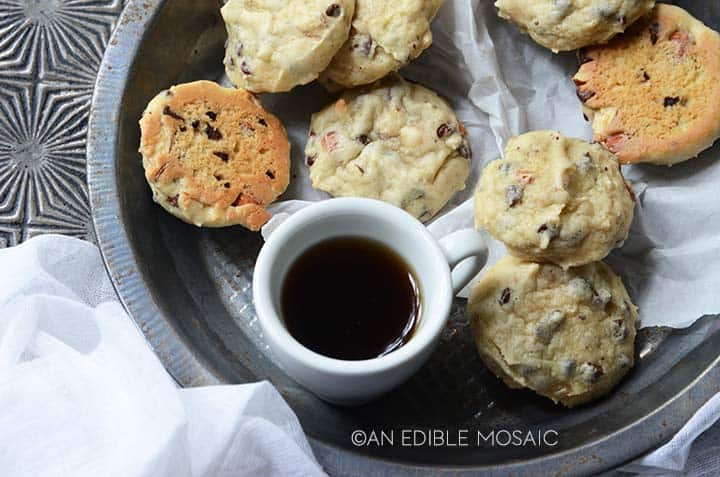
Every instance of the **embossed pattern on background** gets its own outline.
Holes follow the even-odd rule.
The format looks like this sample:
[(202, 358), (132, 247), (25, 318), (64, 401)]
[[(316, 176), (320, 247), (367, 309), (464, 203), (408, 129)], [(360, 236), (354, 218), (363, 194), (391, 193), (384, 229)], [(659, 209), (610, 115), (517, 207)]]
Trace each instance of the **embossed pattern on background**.
[(58, 233), (93, 240), (90, 210), (86, 181), (85, 156), (88, 115), (97, 72), (110, 34), (126, 0), (0, 0), (0, 247), (12, 246), (41, 233)]

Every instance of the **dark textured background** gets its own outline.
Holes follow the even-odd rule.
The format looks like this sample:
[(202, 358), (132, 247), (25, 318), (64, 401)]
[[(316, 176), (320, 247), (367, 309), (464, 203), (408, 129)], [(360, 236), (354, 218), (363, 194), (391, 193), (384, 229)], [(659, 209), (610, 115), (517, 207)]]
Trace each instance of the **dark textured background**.
[(13, 246), (38, 234), (59, 233), (93, 241), (93, 236), (86, 180), (85, 155), (88, 115), (97, 72), (109, 37), (126, 0), (0, 0), (0, 247)]

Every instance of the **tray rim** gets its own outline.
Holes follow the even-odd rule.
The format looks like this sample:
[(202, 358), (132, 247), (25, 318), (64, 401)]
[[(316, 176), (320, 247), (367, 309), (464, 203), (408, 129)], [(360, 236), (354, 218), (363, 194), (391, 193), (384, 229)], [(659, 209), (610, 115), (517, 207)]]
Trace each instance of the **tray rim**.
[[(125, 309), (172, 377), (183, 387), (224, 383), (223, 379), (213, 373), (200, 357), (195, 355), (179, 334), (164, 318), (153, 298), (136, 262), (132, 245), (122, 223), (122, 214), (116, 180), (116, 152), (118, 144), (118, 123), (122, 100), (136, 53), (143, 40), (147, 28), (161, 9), (166, 0), (129, 0), (118, 20), (105, 52), (97, 77), (92, 99), (87, 138), (87, 176), (94, 231), (108, 275)], [(593, 474), (620, 465), (664, 443), (718, 390), (715, 383), (720, 382), (720, 354), (703, 372), (684, 388), (651, 413), (608, 435), (603, 436), (582, 446), (529, 460), (469, 467), (447, 466), (421, 466), (416, 464), (376, 459), (308, 437), (317, 458), (331, 474), (346, 475), (478, 475), (534, 475), (555, 472), (565, 475)]]

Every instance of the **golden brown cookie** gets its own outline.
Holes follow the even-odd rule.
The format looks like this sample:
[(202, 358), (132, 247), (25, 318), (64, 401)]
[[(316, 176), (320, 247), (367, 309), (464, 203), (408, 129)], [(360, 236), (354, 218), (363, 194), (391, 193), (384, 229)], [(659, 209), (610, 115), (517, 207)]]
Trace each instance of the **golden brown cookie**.
[(200, 226), (219, 227), (239, 224), (256, 231), (269, 220), (270, 216), (265, 207), (285, 191), (289, 181), (290, 147), (284, 127), (276, 117), (266, 111), (253, 95), (243, 90), (224, 88), (210, 81), (199, 81), (171, 87), (156, 96), (148, 105), (140, 121), (141, 135), (141, 151), (146, 178), (153, 192), (154, 200), (169, 212), (184, 221)]
[(604, 263), (598, 262), (566, 270), (554, 265), (531, 263), (507, 255), (486, 272), (471, 294), (468, 303), (469, 318), (479, 353), (486, 365), (511, 388), (529, 388), (541, 395), (570, 407), (595, 399), (610, 392), (631, 368), (634, 361), (635, 326), (638, 314), (620, 278)]
[(614, 39), (606, 45), (593, 47), (579, 51), (581, 66), (574, 78), (585, 115), (591, 119), (595, 140), (601, 142), (624, 163), (648, 162), (665, 165), (672, 165), (696, 156), (720, 137), (720, 35), (704, 25), (681, 8), (659, 3), (652, 12), (634, 25), (624, 34)]

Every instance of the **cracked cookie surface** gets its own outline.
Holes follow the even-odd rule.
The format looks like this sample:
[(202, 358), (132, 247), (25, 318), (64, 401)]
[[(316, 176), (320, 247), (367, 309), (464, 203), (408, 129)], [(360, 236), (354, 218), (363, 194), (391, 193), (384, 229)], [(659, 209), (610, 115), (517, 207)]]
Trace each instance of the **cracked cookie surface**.
[(488, 367), (511, 388), (529, 388), (541, 395), (570, 407), (590, 401), (608, 393), (633, 366), (637, 311), (619, 277), (605, 263), (597, 262), (565, 271), (556, 265), (525, 262), (507, 255), (486, 272), (472, 292), (468, 302), (468, 314), (479, 354)]
[(374, 84), (346, 92), (338, 100), (312, 116), (308, 141), (305, 152), (313, 187), (327, 192), (334, 196), (349, 196), (374, 198), (396, 205), (423, 221), (429, 220), (445, 205), (455, 192), (464, 189), (470, 167), (471, 155), (464, 127), (448, 104), (434, 92), (422, 86), (406, 81), (398, 75), (392, 75)]
[(634, 210), (633, 197), (621, 173), (617, 159), (601, 145), (565, 137), (555, 131), (535, 131), (512, 138), (506, 146), (504, 158), (489, 163), (485, 168), (475, 193), (475, 214), (476, 226), (486, 229), (492, 236), (506, 245), (509, 253), (530, 260), (552, 262), (567, 267), (589, 263), (603, 258), (627, 237)]
[(663, 165), (672, 165), (694, 157), (712, 145), (720, 136), (720, 34), (707, 27), (680, 8), (665, 4), (658, 4), (651, 14), (639, 21), (623, 35), (616, 38), (606, 45), (589, 48), (579, 51), (580, 69), (573, 79), (585, 114), (591, 120), (595, 140), (602, 143), (624, 163), (648, 162)]
[(142, 155), (146, 179), (152, 190), (154, 200), (170, 213), (186, 222), (200, 226), (219, 227), (239, 224), (256, 231), (271, 218), (265, 207), (285, 191), (289, 181), (290, 148), (285, 129), (276, 117), (266, 111), (253, 95), (243, 90), (224, 88), (210, 81), (198, 81), (175, 86), (158, 94), (148, 105), (140, 121), (141, 135), (140, 151)]
[(604, 43), (625, 29), (643, 15), (653, 8), (654, 0), (498, 0), (495, 4), (501, 17), (514, 23), (538, 43), (556, 52), (572, 50), (588, 45)]
[(432, 34), (430, 30), (430, 24), (445, 0), (401, 0), (390, 2), (375, 0), (357, 0), (355, 14), (349, 39), (345, 42), (328, 67), (320, 76), (320, 80), (331, 90), (347, 89), (361, 85), (369, 84), (404, 66), (416, 58), (432, 44)]
[(319, 74), (325, 69), (348, 37), (356, 0), (231, 0), (220, 10), (229, 33), (224, 63), (228, 77), (235, 86), (257, 93), (268, 92), (287, 92), (296, 86), (306, 84), (318, 78)]

